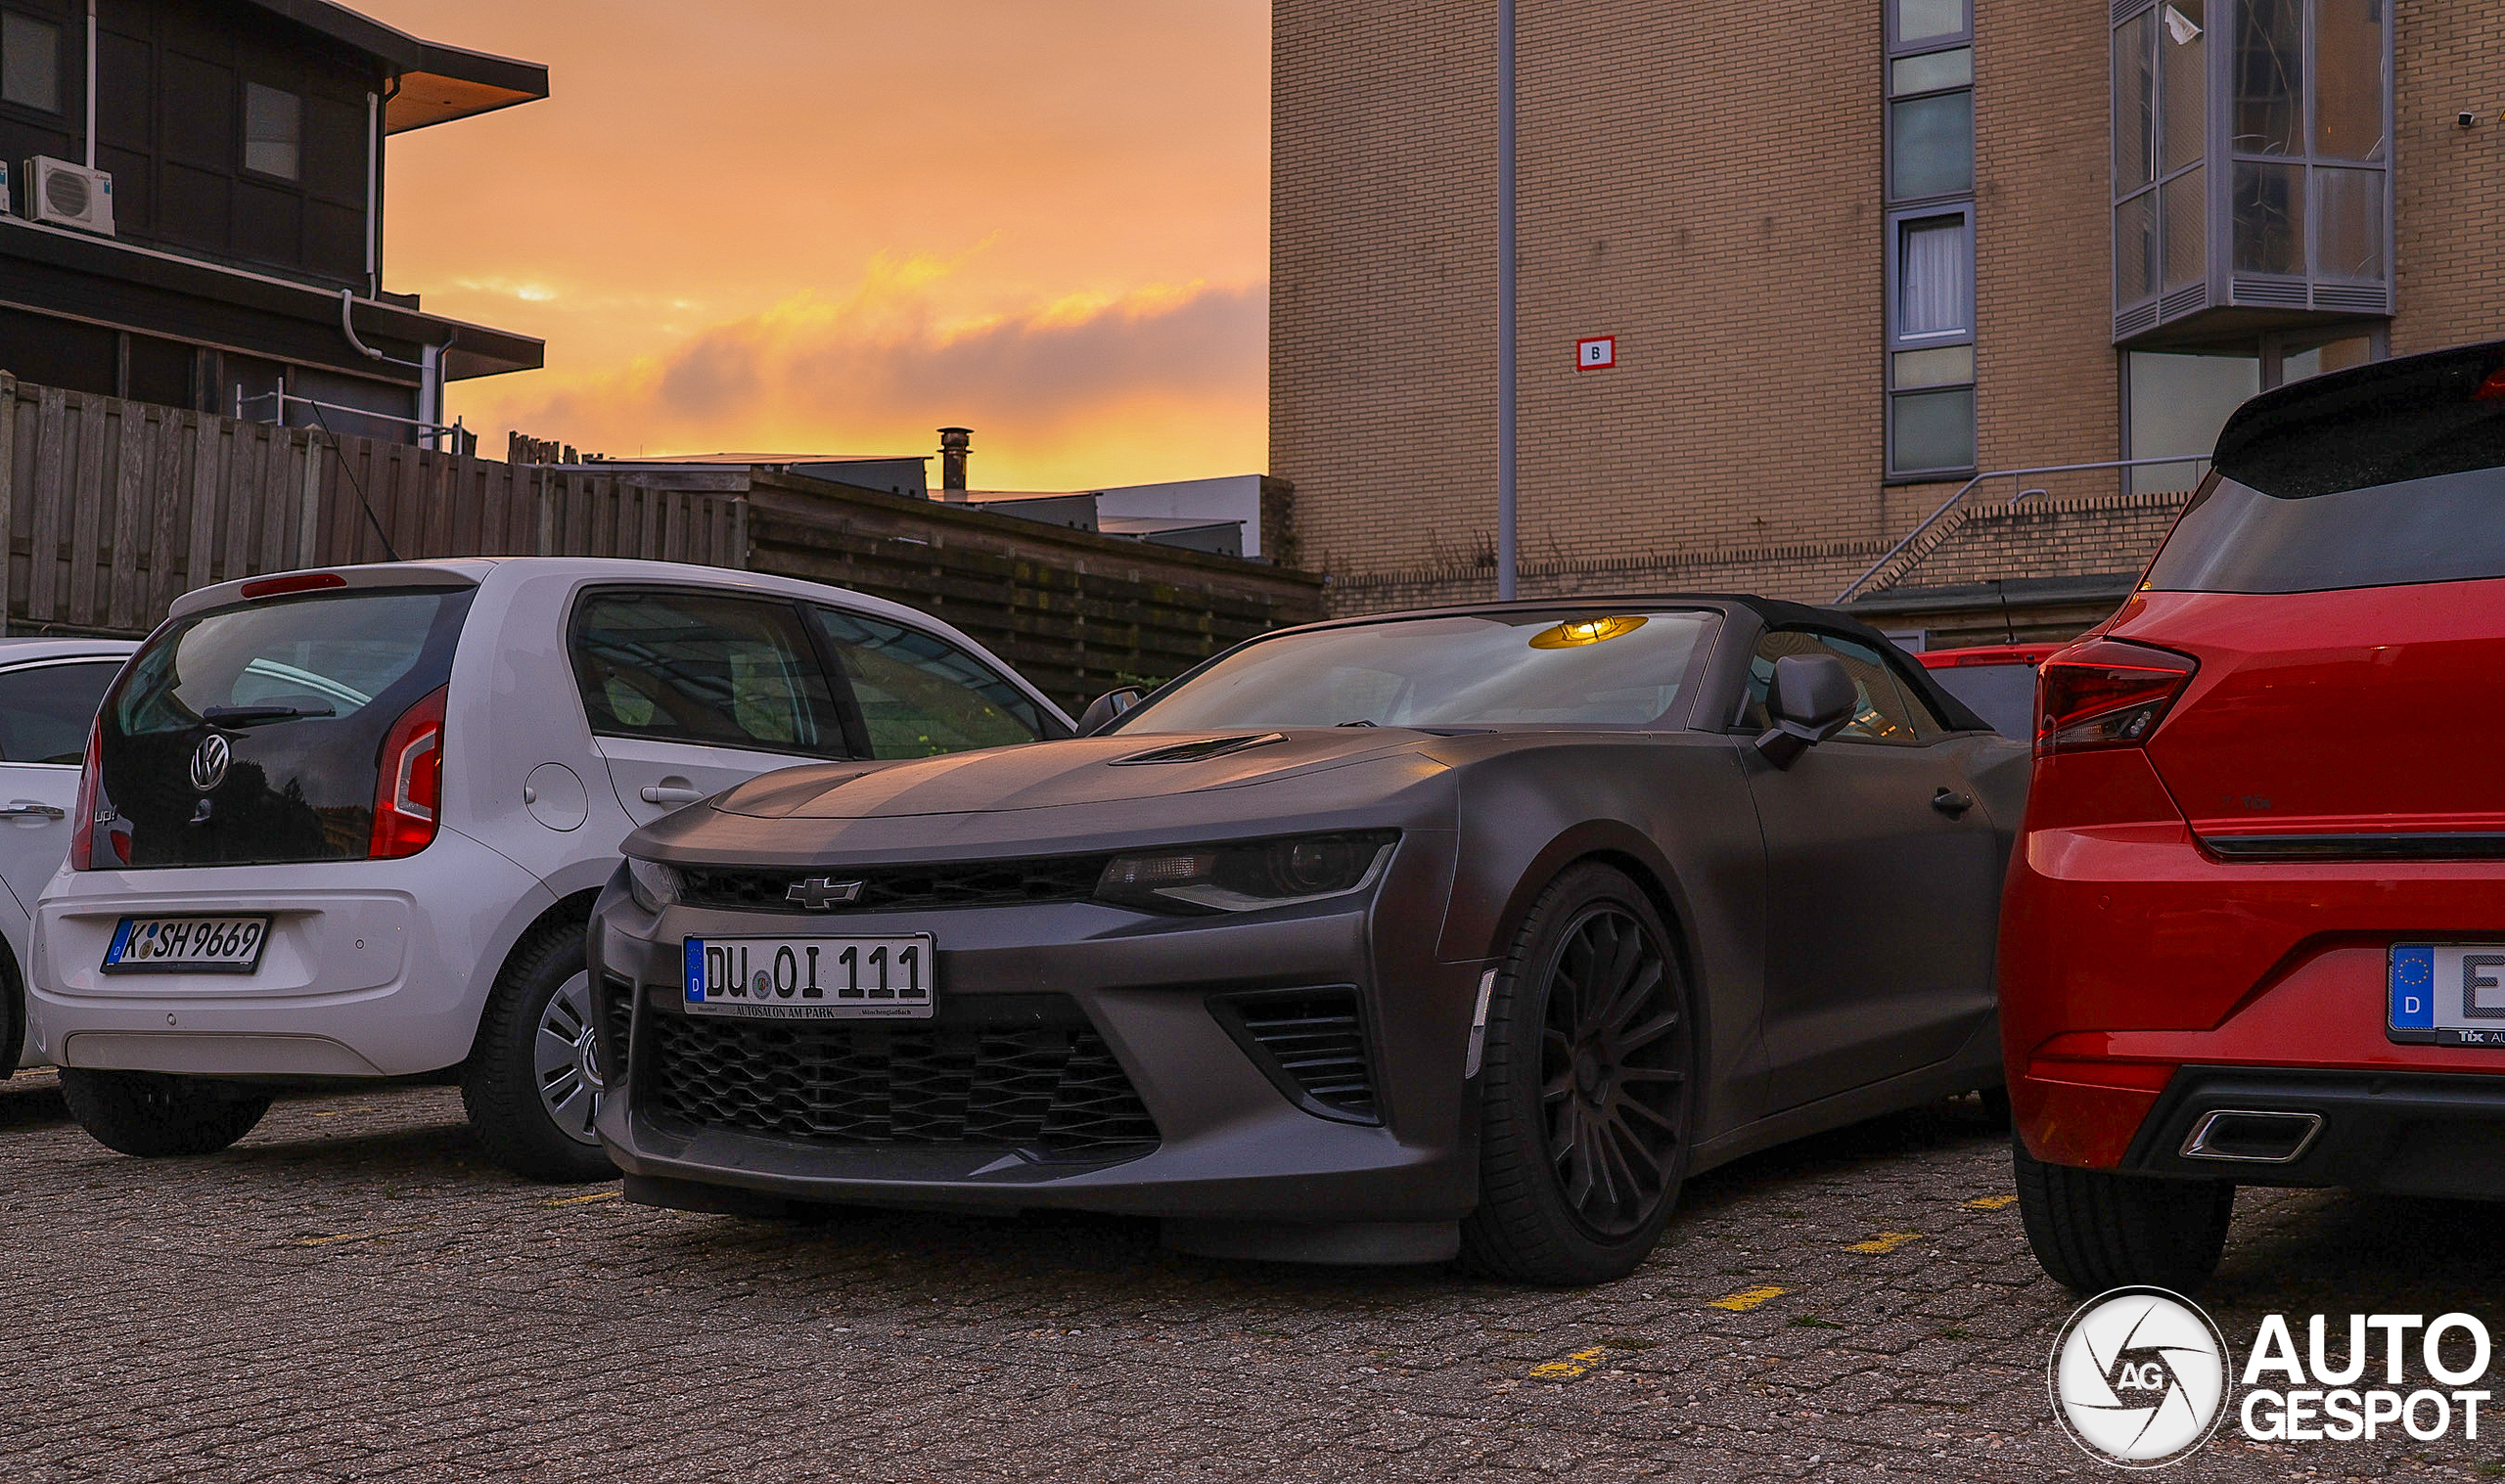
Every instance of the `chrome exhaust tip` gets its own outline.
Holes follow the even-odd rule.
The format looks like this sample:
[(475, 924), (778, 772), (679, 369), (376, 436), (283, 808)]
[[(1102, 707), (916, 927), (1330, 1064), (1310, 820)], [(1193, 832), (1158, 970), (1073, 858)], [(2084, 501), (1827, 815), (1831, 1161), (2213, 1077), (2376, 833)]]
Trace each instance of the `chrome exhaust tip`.
[(2201, 1117), (2179, 1151), (2185, 1159), (2255, 1164), (2288, 1164), (2301, 1157), (2320, 1131), (2324, 1121), (2319, 1113), (2267, 1110), (2214, 1109)]

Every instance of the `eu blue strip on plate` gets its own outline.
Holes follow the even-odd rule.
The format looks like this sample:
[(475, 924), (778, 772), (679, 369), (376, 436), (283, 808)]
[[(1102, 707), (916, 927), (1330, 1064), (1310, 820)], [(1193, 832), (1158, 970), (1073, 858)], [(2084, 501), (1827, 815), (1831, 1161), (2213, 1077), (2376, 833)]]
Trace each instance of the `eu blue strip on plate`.
[(2433, 1029), (2433, 1010), (2434, 948), (2426, 946), (2396, 946), (2391, 950), (2390, 972), (2390, 1025), (2395, 1029)]
[(705, 999), (704, 986), (704, 949), (702, 940), (691, 938), (684, 942), (684, 964), (683, 970), (686, 1000), (690, 1003), (701, 1003)]

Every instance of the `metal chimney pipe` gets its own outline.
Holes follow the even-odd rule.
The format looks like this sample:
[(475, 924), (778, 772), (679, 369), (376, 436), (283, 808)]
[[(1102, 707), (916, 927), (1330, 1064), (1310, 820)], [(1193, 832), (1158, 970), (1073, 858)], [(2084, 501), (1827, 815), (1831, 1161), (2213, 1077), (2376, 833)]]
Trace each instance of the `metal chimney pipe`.
[(967, 464), (971, 446), (972, 429), (958, 427), (938, 428), (942, 466), (942, 490), (960, 492), (967, 490)]

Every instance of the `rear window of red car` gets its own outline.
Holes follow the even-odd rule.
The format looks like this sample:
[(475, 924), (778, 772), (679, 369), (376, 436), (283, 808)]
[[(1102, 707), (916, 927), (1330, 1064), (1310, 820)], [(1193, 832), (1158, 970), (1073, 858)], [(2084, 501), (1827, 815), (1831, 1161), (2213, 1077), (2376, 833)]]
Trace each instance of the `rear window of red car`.
[(2152, 590), (2229, 593), (2288, 593), (2505, 577), (2505, 348), (2485, 346), (2357, 369), (2264, 395), (2239, 412), (2220, 438), (2215, 470), (2162, 549), (2145, 579)]

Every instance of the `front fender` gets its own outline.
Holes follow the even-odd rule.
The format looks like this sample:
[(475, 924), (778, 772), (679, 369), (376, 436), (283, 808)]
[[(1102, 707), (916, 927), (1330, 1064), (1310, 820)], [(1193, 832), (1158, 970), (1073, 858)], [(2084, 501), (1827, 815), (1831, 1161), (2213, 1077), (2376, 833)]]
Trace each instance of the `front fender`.
[(1612, 735), (1561, 739), (1522, 739), (1459, 765), (1459, 818), (1454, 885), (1437, 950), (1447, 963), (1501, 959), (1545, 888), (1573, 862), (1597, 857), (1613, 860), (1655, 894), (1694, 989), (1701, 1043), (1706, 1049), (1700, 1138), (1711, 1138), (1754, 1116), (1762, 1100), (1759, 1035), (1765, 933), (1765, 862), (1762, 835), (1732, 739), (1713, 734)]

